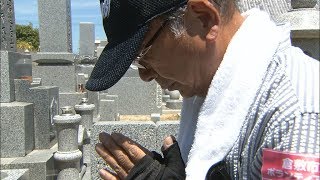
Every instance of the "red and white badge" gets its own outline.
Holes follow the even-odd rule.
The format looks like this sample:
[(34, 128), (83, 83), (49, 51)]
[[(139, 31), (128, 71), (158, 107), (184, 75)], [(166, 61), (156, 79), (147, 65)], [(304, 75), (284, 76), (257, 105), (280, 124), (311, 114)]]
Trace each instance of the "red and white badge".
[(268, 149), (263, 149), (263, 158), (262, 167), (261, 171), (263, 180), (275, 180), (273, 179), (280, 180), (290, 179), (303, 180), (320, 180), (320, 175), (319, 171), (320, 167), (319, 160), (319, 155), (315, 155), (295, 153), (285, 152)]

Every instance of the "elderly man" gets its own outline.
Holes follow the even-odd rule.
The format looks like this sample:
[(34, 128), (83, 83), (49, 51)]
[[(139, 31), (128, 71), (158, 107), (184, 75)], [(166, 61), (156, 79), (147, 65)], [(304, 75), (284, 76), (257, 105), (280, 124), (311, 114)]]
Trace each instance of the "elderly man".
[[(87, 90), (98, 91), (107, 89), (115, 84), (121, 78), (132, 63), (138, 66), (141, 79), (145, 81), (156, 80), (164, 89), (179, 90), (184, 98), (178, 141), (171, 137), (165, 138), (163, 146), (163, 156), (149, 151), (127, 137), (116, 133), (100, 133), (100, 143), (95, 147), (98, 153), (114, 171), (102, 169), (99, 175), (104, 179), (220, 179), (303, 178), (319, 176), (319, 62), (305, 55), (299, 48), (290, 45), (290, 32), (287, 25), (276, 26), (270, 19), (268, 14), (257, 9), (253, 9), (241, 14), (233, 0), (152, 0), (100, 0), (105, 31), (109, 41), (98, 61), (86, 86)], [(311, 163), (302, 167), (297, 165), (298, 161)]]

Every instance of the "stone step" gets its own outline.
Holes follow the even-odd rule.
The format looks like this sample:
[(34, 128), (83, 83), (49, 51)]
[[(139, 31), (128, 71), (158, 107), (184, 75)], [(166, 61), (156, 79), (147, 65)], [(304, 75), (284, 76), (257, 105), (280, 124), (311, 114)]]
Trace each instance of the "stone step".
[(28, 169), (29, 171), (29, 179), (34, 180), (54, 180), (55, 177), (57, 173), (53, 156), (53, 154), (56, 150), (56, 145), (55, 147), (50, 149), (44, 150), (34, 150), (30, 153), (24, 157), (10, 158), (1, 158), (0, 160), (1, 164), (0, 166), (2, 170), (19, 169)]

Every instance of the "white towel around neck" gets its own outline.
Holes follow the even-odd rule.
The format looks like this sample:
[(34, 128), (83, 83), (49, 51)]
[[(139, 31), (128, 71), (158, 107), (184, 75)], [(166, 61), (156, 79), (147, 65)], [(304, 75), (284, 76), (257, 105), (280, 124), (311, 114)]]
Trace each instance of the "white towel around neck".
[[(188, 127), (188, 124), (195, 125), (195, 123), (189, 123), (181, 121), (180, 132), (184, 132), (180, 145), (186, 149), (186, 145), (192, 145), (188, 158), (186, 170), (187, 176), (187, 180), (200, 180), (204, 179), (207, 172), (210, 167), (223, 159), (236, 141), (251, 104), (252, 104), (268, 66), (279, 44), (280, 34), (278, 29), (274, 23), (270, 20), (268, 14), (257, 9), (253, 9), (243, 14), (246, 19), (231, 41), (224, 56), (223, 60), (211, 83), (207, 96), (200, 110), (196, 128)], [(188, 111), (181, 115), (188, 120)], [(186, 157), (187, 152), (181, 154)]]

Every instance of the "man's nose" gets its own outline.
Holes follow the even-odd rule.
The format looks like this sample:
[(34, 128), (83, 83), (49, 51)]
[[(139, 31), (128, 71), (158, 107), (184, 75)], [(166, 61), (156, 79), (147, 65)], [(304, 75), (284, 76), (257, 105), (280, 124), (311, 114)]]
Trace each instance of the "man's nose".
[(139, 74), (141, 79), (146, 82), (149, 82), (156, 78), (157, 78), (158, 74), (152, 69), (151, 68), (149, 69), (150, 68), (146, 69), (140, 69), (139, 67)]

